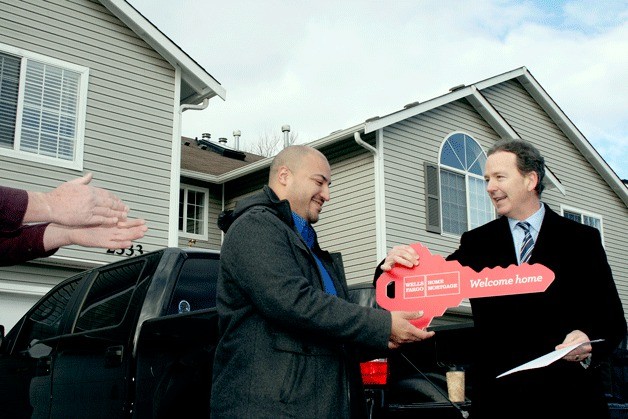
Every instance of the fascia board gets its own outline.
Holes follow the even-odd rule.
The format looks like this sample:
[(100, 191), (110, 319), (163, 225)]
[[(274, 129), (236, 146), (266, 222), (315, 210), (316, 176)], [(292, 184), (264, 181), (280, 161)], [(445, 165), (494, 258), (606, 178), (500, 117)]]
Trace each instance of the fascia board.
[[(510, 125), (478, 90), (476, 85), (471, 86), (472, 94), (467, 99), (477, 111), (489, 124), (498, 134), (501, 138), (508, 139), (521, 139)], [(560, 182), (546, 166), (546, 179), (544, 183), (548, 189), (555, 187), (565, 196), (565, 188)], [(507, 78), (502, 81), (508, 80), (510, 78)]]
[(478, 90), (476, 86), (472, 84), (471, 89), (471, 95), (468, 96), (467, 99), (478, 113), (481, 115), (498, 134), (501, 138), (508, 139), (515, 139), (519, 137), (512, 127), (507, 122)]
[(106, 8), (153, 48), (174, 67), (180, 67), (182, 71), (182, 76), (193, 88), (199, 92), (199, 101), (206, 97), (211, 98), (217, 95), (225, 101), (226, 95), (226, 91), (220, 84), (199, 65), (185, 53), (174, 43), (134, 8), (124, 0), (99, 0)]
[(495, 85), (522, 75), (527, 71), (524, 66), (516, 69), (471, 85), (440, 96), (429, 100), (416, 106), (393, 113), (374, 121), (367, 122), (365, 128), (365, 133), (369, 133), (401, 121), (468, 96), (473, 95), (473, 92), (479, 90)]
[(518, 79), (525, 89), (537, 102), (557, 125), (561, 131), (565, 134), (586, 159), (598, 172), (623, 202), (628, 206), (628, 190), (619, 177), (599, 154), (560, 108), (540, 85), (532, 75), (526, 70)]
[(480, 91), (487, 88), (507, 81), (513, 79), (517, 78), (527, 73), (526, 67), (521, 67), (496, 76), (495, 76), (473, 84)]
[(396, 112), (373, 121), (365, 122), (364, 134), (366, 134), (391, 125), (444, 105), (460, 99), (471, 94), (470, 87), (465, 87), (450, 93), (431, 99), (416, 106)]

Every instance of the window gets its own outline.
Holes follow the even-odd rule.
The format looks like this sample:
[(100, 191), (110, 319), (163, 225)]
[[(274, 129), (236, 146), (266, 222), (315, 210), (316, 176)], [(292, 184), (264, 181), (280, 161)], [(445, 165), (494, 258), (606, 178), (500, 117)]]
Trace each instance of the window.
[(61, 334), (62, 319), (69, 302), (83, 277), (84, 276), (80, 276), (59, 287), (44, 299), (36, 304), (34, 308), (28, 315), (20, 331), (19, 339), (16, 346), (17, 351), (27, 350), (35, 344), (39, 343), (38, 353), (47, 356), (52, 348), (40, 342), (55, 338)]
[(564, 217), (575, 221), (595, 228), (599, 230), (601, 235), (603, 234), (602, 227), (602, 217), (598, 215), (580, 210), (573, 208), (562, 206), (561, 208)]
[(167, 314), (191, 312), (208, 308), (213, 308), (216, 304), (216, 290), (219, 267), (219, 259), (217, 254), (210, 257), (200, 257), (190, 254), (184, 263), (179, 274), (169, 307)]
[(88, 69), (41, 55), (20, 50), (0, 44), (0, 154), (21, 159), (41, 162), (82, 171), (83, 142), (86, 108)]
[(486, 160), (486, 155), (477, 142), (471, 136), (461, 133), (454, 133), (445, 139), (441, 147), (439, 165), (425, 163), (426, 181), (427, 231), (460, 235), (466, 231), (484, 224), (493, 219), (495, 212), (487, 192), (483, 173)]
[(145, 294), (160, 257), (159, 252), (140, 259), (137, 259), (110, 267), (102, 268), (93, 281), (83, 303), (74, 326), (74, 333), (84, 332), (99, 329), (116, 327), (122, 324), (125, 319), (131, 321), (141, 308), (140, 302)]
[(209, 190), (204, 189), (181, 184), (179, 204), (179, 229), (181, 236), (203, 240), (207, 240), (208, 201)]

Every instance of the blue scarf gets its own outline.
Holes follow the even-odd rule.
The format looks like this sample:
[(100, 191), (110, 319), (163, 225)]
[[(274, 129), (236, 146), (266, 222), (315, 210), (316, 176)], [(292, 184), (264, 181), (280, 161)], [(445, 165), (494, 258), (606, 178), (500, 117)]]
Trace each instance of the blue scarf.
[[(316, 240), (316, 233), (310, 224), (304, 218), (293, 212), (292, 214), (295, 225), (301, 236), (310, 250), (312, 250)], [(316, 261), (323, 280), (324, 289), (328, 294), (337, 295), (337, 291), (329, 274), (316, 254), (312, 252)]]

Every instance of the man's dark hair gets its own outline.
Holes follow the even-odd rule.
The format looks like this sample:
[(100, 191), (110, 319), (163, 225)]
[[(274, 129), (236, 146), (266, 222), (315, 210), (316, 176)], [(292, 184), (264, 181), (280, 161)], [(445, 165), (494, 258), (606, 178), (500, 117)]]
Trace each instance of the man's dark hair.
[(516, 158), (517, 167), (520, 173), (525, 174), (532, 172), (537, 172), (538, 181), (535, 189), (540, 197), (545, 187), (543, 183), (545, 175), (545, 168), (544, 159), (537, 148), (530, 143), (522, 140), (500, 140), (493, 145), (487, 152), (488, 156), (500, 151), (509, 152), (515, 154)]

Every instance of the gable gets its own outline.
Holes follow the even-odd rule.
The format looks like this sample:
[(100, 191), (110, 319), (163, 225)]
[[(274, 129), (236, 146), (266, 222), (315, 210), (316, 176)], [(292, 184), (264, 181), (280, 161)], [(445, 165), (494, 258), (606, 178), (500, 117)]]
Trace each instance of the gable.
[[(62, 182), (78, 176), (84, 171), (93, 172), (96, 185), (116, 192), (132, 209), (133, 215), (146, 218), (149, 226), (168, 225), (173, 126), (175, 117), (175, 69), (151, 47), (98, 2), (54, 0), (46, 1), (0, 1), (0, 43), (8, 45), (12, 48), (56, 59), (89, 69), (85, 117), (82, 171), (53, 166), (43, 161), (28, 161), (12, 156), (0, 155), (0, 181), (5, 185), (36, 190), (50, 190)], [(56, 255), (47, 259), (46, 263), (64, 260), (66, 264), (89, 264), (108, 262), (119, 257), (104, 251), (71, 246), (60, 250)], [(168, 229), (152, 229), (150, 234), (139, 243), (145, 251), (167, 244)]]

